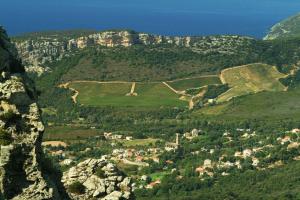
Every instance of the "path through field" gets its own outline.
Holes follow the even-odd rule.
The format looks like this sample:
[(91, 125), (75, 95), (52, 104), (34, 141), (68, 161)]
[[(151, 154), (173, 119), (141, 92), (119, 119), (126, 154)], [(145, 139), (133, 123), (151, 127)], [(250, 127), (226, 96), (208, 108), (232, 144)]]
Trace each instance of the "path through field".
[[(126, 96), (135, 96), (139, 95), (135, 92), (137, 83), (140, 83), (138, 82), (120, 81), (98, 81), (80, 80), (75, 80), (77, 81), (72, 81), (60, 84), (58, 87), (65, 88), (66, 88), (74, 92), (74, 93), (71, 97), (74, 103), (77, 103), (77, 98), (79, 94), (79, 91), (74, 88), (70, 87), (70, 84), (73, 83), (90, 83), (109, 84), (132, 84), (131, 87), (130, 93), (126, 94)], [(179, 95), (185, 95), (185, 91), (181, 91), (177, 90), (167, 83), (168, 82), (172, 83), (178, 81), (193, 79), (199, 78), (212, 77), (218, 77), (218, 75), (208, 75), (204, 76), (194, 77), (178, 79), (170, 81), (165, 81), (159, 82), (161, 81), (148, 82), (146, 82), (150, 84), (153, 83), (161, 83), (164, 85), (173, 92)]]
[(166, 82), (162, 82), (162, 83), (175, 93), (177, 94), (181, 93), (180, 92), (176, 90), (168, 84)]

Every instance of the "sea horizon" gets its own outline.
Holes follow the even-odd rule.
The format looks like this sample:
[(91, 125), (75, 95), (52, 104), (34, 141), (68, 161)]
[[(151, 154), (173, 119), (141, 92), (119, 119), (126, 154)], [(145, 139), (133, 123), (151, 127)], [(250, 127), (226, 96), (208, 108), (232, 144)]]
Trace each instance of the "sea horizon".
[[(106, 1), (88, 0), (84, 2), (77, 0), (73, 0), (72, 3), (68, 0), (61, 2), (57, 0), (42, 2), (35, 0), (31, 0), (24, 2), (20, 0), (12, 0), (8, 2), (4, 2), (5, 9), (0, 13), (0, 25), (4, 26), (10, 36), (16, 36), (26, 33), (44, 31), (57, 31), (62, 30), (85, 29), (101, 31), (111, 29), (127, 29), (159, 35), (180, 36), (230, 35), (240, 35), (258, 38), (264, 37), (273, 25), (285, 18), (298, 13), (300, 6), (300, 2), (295, 2), (288, 0), (283, 4), (281, 1), (273, 0), (270, 7), (270, 0), (262, 0), (258, 2), (235, 0), (229, 0), (225, 2), (217, 2), (217, 0), (205, 1), (207, 0), (198, 1), (192, 0), (187, 4), (183, 4), (177, 1), (164, 0), (164, 2), (154, 1), (142, 1), (133, 0), (125, 2), (118, 0)], [(18, 9), (11, 6), (19, 4)], [(10, 16), (15, 13), (14, 17)]]

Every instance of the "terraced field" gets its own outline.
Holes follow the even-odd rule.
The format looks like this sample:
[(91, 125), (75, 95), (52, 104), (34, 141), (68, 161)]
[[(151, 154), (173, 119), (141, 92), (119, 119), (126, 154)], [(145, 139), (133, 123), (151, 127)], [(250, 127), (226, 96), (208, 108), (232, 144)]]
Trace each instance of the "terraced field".
[(179, 91), (182, 91), (191, 88), (197, 88), (202, 87), (208, 85), (217, 84), (221, 84), (220, 78), (216, 75), (217, 76), (206, 76), (194, 78), (177, 80), (173, 81), (168, 81), (167, 83), (175, 89)]
[(280, 83), (279, 79), (284, 77), (285, 75), (279, 72), (276, 67), (264, 64), (253, 64), (231, 68), (221, 71), (221, 79), (223, 83), (227, 83), (231, 89), (221, 95), (217, 98), (217, 102), (224, 102), (229, 100), (233, 98), (233, 97), (265, 91), (282, 91), (286, 90), (285, 86)]
[(152, 108), (167, 107), (184, 107), (188, 105), (188, 103), (179, 99), (180, 96), (172, 91), (162, 83), (137, 83), (135, 87), (135, 93), (137, 93), (137, 96), (127, 96), (126, 94), (130, 93), (132, 83), (114, 83), (80, 82), (73, 82), (68, 85), (69, 88), (72, 88), (78, 91), (78, 95), (77, 99), (78, 103), (89, 106), (102, 106), (125, 107), (148, 107)]

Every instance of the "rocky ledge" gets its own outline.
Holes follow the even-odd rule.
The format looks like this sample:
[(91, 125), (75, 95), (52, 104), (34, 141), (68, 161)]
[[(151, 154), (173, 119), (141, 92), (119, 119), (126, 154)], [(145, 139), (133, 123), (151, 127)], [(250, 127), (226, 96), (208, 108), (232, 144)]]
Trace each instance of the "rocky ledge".
[(133, 199), (132, 193), (131, 180), (129, 177), (125, 177), (116, 167), (114, 164), (108, 162), (104, 156), (100, 159), (90, 159), (86, 160), (71, 168), (63, 174), (62, 182), (63, 182), (71, 198), (75, 200), (86, 200), (90, 199), (109, 200)]

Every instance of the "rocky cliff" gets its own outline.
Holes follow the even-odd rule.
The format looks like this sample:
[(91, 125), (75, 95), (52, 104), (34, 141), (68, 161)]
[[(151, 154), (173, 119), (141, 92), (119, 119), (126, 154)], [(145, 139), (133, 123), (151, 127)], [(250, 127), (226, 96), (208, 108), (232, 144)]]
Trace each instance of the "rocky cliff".
[(95, 46), (116, 47), (120, 46), (127, 47), (140, 44), (141, 45), (161, 45), (165, 44), (191, 48), (196, 52), (200, 54), (205, 54), (210, 52), (214, 52), (228, 54), (236, 53), (240, 48), (251, 44), (254, 39), (246, 37), (234, 36), (218, 36), (196, 37), (175, 37), (155, 35), (144, 33), (140, 33), (132, 31), (122, 30), (120, 31), (107, 31), (82, 35), (79, 37), (71, 37), (63, 34), (47, 35), (44, 34), (39, 36), (38, 34), (33, 37), (21, 37), (15, 38), (14, 42), (26, 68), (27, 71), (36, 72), (40, 74), (46, 71), (49, 71), (49, 68), (45, 67), (45, 64), (53, 61), (62, 59), (64, 57), (72, 55), (76, 51), (89, 47)]
[(0, 26), (0, 117), (0, 191), (3, 199), (13, 199), (17, 200), (24, 199), (61, 199), (57, 188), (49, 176), (43, 172), (42, 165), (42, 161), (43, 157), (42, 153), (41, 142), (44, 127), (41, 121), (38, 107), (36, 103), (35, 89), (30, 80), (26, 77), (24, 68), (17, 56), (17, 51), (11, 43), (5, 32)]
[[(25, 200), (63, 200), (72, 199), (76, 200), (95, 199), (103, 199), (108, 200), (117, 199), (132, 199), (131, 180), (118, 171), (116, 167), (107, 161), (105, 157), (98, 160), (89, 159), (72, 168), (64, 174), (62, 183), (58, 174), (49, 166), (50, 164), (45, 157), (42, 150), (41, 144), (44, 127), (40, 117), (39, 109), (36, 103), (36, 92), (33, 84), (27, 77), (23, 66), (17, 55), (17, 51), (8, 38), (6, 32), (0, 27), (0, 130), (0, 199)], [(73, 192), (69, 186), (75, 182), (83, 184), (83, 188), (80, 194)]]

